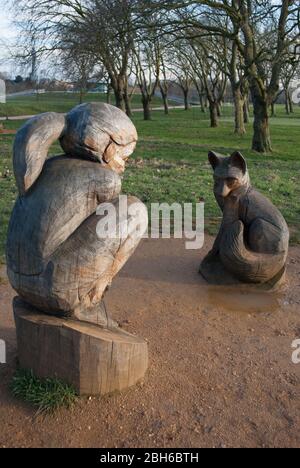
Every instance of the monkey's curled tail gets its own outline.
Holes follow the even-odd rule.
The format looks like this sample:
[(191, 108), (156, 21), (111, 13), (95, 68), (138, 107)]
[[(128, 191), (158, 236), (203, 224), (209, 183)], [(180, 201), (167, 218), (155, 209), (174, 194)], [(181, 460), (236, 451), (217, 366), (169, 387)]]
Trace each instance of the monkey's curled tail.
[(274, 254), (255, 253), (246, 248), (244, 240), (244, 224), (240, 221), (236, 221), (223, 235), (220, 250), (220, 257), (225, 268), (241, 280), (241, 281), (249, 283), (268, 283), (279, 274), (284, 271), (287, 256), (286, 252)]
[(16, 136), (14, 145), (13, 162), (15, 176), (18, 189), (21, 196), (24, 196), (26, 192), (30, 189), (41, 173), (48, 154), (48, 150), (52, 144), (63, 135), (66, 123), (66, 119), (64, 115), (59, 113), (49, 112), (37, 116), (29, 120), (18, 132)]

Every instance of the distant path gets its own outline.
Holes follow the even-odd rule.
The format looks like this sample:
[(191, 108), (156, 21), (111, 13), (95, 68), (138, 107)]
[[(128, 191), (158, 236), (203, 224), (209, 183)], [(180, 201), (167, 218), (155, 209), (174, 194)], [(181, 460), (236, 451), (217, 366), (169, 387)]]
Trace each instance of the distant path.
[(22, 116), (9, 116), (8, 119), (5, 117), (0, 117), (0, 121), (15, 121), (24, 120), (34, 117), (34, 115), (22, 115), (24, 116), (20, 115)]
[[(36, 114), (32, 115), (25, 115), (13, 116), (9, 116), (8, 118), (9, 121), (13, 121), (26, 120), (35, 117)], [(178, 109), (184, 109), (184, 107), (183, 105), (180, 105), (176, 106), (169, 106), (170, 111), (171, 110)], [(164, 109), (164, 107), (162, 106), (160, 107), (156, 107), (151, 110), (153, 111), (163, 111)], [(132, 109), (132, 112), (143, 112), (143, 110), (142, 108), (138, 108), (136, 109)], [(0, 117), (0, 121), (6, 121), (7, 119), (6, 117)], [(192, 108), (195, 108), (200, 107), (199, 105), (193, 105)]]

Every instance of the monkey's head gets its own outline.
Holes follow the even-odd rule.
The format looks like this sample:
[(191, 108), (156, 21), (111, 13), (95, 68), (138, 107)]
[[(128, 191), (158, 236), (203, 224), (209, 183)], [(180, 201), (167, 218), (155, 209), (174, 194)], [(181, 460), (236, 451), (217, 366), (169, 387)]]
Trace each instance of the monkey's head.
[(66, 115), (51, 112), (38, 115), (26, 122), (18, 132), (15, 139), (13, 160), (15, 176), (20, 195), (25, 195), (40, 175), (48, 155), (49, 149), (54, 142), (59, 139), (61, 145), (67, 156), (91, 160), (113, 170), (120, 174), (124, 171), (126, 161), (135, 149), (138, 138), (135, 126), (123, 111), (110, 105), (102, 103), (90, 103), (77, 106)]
[(76, 106), (66, 117), (66, 124), (65, 129), (60, 139), (61, 145), (66, 154), (68, 154), (96, 161), (108, 167), (118, 173), (123, 173), (125, 169), (125, 164), (128, 159), (135, 149), (138, 138), (136, 128), (124, 112), (117, 108), (107, 104), (99, 103), (92, 103)]

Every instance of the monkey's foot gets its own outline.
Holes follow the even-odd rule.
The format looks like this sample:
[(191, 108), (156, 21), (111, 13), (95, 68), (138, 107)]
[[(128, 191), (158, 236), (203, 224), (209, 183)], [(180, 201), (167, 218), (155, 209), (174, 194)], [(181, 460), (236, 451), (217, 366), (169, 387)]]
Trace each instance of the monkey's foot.
[(109, 315), (105, 304), (103, 300), (101, 302), (93, 307), (88, 308), (80, 307), (71, 312), (71, 318), (79, 321), (92, 323), (97, 325), (103, 328), (113, 329), (118, 327), (118, 323), (112, 319)]

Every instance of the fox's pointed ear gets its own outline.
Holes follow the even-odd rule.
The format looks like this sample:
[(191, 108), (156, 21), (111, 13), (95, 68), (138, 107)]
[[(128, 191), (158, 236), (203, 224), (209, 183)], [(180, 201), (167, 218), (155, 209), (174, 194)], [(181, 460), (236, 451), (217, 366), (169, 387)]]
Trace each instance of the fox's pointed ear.
[(230, 164), (235, 167), (239, 168), (243, 173), (244, 175), (247, 171), (247, 164), (245, 159), (241, 153), (237, 151), (233, 153), (230, 158)]
[(215, 153), (211, 151), (210, 151), (208, 155), (208, 158), (211, 165), (213, 169), (214, 171), (218, 165), (221, 163), (221, 158)]

